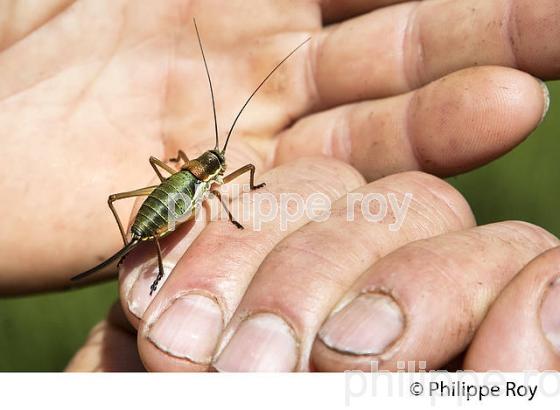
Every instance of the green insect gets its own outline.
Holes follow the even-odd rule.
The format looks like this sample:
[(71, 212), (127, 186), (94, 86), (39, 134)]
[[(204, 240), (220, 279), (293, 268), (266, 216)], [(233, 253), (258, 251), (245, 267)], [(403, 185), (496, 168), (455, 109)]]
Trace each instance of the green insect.
[[(247, 99), (235, 118), (229, 130), (223, 148), (219, 150), (219, 139), (215, 103), (212, 83), (196, 21), (193, 20), (208, 80), (212, 102), (215, 131), (215, 147), (205, 152), (196, 159), (190, 160), (181, 149), (176, 157), (169, 160), (175, 162), (183, 162), (181, 169), (177, 171), (162, 161), (154, 157), (150, 157), (150, 163), (162, 183), (158, 185), (110, 195), (108, 199), (108, 205), (115, 218), (124, 242), (124, 247), (108, 259), (94, 267), (73, 277), (72, 280), (80, 280), (117, 261), (121, 261), (129, 252), (142, 242), (150, 240), (154, 242), (158, 260), (158, 274), (150, 287), (150, 295), (155, 291), (164, 274), (161, 250), (159, 240), (171, 232), (170, 225), (170, 205), (169, 196), (179, 194), (188, 199), (187, 203), (175, 204), (183, 216), (192, 215), (196, 209), (206, 198), (211, 193), (217, 197), (226, 211), (231, 222), (239, 229), (243, 229), (242, 225), (234, 219), (220, 193), (215, 187), (229, 182), (250, 171), (250, 189), (254, 190), (263, 187), (264, 183), (254, 185), (255, 165), (248, 164), (224, 177), (226, 162), (225, 154), (230, 137), (241, 114), (256, 93), (279, 67), (302, 46), (307, 42), (309, 38), (300, 44), (272, 69)], [(113, 204), (116, 200), (140, 196), (147, 196), (140, 208), (131, 228), (131, 240), (127, 241), (126, 233)], [(167, 178), (162, 175), (159, 168), (171, 174)]]

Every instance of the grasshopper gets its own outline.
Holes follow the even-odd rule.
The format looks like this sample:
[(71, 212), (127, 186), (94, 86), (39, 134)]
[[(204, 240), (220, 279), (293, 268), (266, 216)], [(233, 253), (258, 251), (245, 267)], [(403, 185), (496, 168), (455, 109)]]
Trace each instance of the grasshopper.
[[(94, 267), (71, 278), (73, 281), (82, 279), (119, 260), (119, 264), (127, 254), (142, 242), (154, 241), (158, 264), (158, 274), (150, 287), (150, 295), (155, 291), (164, 274), (161, 248), (159, 240), (173, 231), (169, 228), (170, 213), (168, 197), (178, 193), (189, 200), (180, 207), (183, 215), (189, 217), (211, 192), (218, 198), (228, 215), (230, 221), (239, 229), (243, 229), (242, 225), (234, 219), (216, 186), (225, 184), (250, 171), (250, 189), (254, 190), (263, 187), (265, 183), (255, 185), (254, 180), (255, 168), (254, 164), (248, 164), (224, 177), (226, 166), (226, 148), (239, 117), (257, 92), (280, 66), (311, 38), (308, 38), (294, 49), (274, 67), (249, 96), (236, 116), (228, 132), (223, 148), (219, 149), (219, 138), (213, 86), (196, 21), (193, 19), (195, 29), (210, 89), (214, 121), (215, 137), (215, 146), (195, 159), (190, 160), (183, 151), (179, 150), (176, 158), (169, 159), (173, 162), (184, 162), (178, 172), (162, 161), (152, 156), (149, 161), (161, 184), (110, 195), (108, 199), (108, 205), (117, 223), (125, 246), (111, 257)], [(131, 227), (131, 238), (128, 242), (126, 233), (113, 203), (121, 199), (141, 196), (147, 196), (140, 208)], [(167, 178), (162, 175), (160, 168), (170, 174)]]

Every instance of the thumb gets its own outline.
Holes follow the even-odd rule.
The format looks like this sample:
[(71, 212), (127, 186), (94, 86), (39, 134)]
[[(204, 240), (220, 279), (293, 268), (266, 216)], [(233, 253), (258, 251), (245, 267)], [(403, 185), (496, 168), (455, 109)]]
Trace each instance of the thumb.
[(119, 303), (115, 303), (112, 308), (107, 318), (96, 325), (91, 331), (84, 345), (78, 350), (65, 369), (68, 372), (135, 372), (144, 370), (137, 351), (135, 330), (130, 327), (125, 319)]

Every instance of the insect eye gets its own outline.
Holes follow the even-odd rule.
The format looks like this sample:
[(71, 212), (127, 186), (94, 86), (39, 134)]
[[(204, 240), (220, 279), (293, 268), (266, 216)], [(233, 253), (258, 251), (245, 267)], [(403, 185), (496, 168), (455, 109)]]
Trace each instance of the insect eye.
[(224, 165), (225, 163), (225, 156), (224, 158), (223, 154), (216, 150), (212, 150), (213, 154), (218, 158), (221, 165)]

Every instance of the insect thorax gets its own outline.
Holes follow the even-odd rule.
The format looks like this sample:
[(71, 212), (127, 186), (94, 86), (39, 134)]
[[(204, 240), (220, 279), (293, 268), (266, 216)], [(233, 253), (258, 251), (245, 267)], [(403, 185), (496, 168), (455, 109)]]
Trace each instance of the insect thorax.
[(218, 150), (210, 150), (205, 152), (195, 159), (189, 161), (183, 165), (182, 170), (189, 170), (195, 177), (201, 181), (210, 181), (215, 179), (225, 171), (225, 158)]

